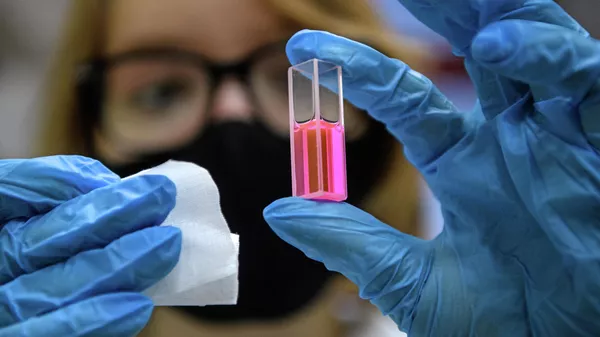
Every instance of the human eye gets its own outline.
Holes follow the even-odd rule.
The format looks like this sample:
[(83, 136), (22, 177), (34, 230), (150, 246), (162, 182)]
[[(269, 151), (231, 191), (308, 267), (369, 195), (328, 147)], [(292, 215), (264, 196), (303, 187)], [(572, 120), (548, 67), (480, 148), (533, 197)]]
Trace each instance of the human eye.
[(191, 84), (186, 79), (173, 77), (153, 82), (141, 87), (132, 93), (129, 100), (130, 106), (142, 112), (154, 114), (165, 114), (176, 108), (184, 102), (191, 93)]

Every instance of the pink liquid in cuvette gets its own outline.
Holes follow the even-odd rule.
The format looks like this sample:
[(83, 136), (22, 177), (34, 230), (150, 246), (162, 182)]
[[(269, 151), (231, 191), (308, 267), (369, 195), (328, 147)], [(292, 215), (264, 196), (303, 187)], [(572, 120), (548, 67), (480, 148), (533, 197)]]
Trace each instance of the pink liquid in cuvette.
[(305, 123), (295, 123), (293, 131), (292, 166), (293, 174), (293, 195), (311, 199), (316, 199), (336, 201), (344, 201), (347, 197), (344, 127), (338, 123), (333, 123), (322, 120), (312, 120)]

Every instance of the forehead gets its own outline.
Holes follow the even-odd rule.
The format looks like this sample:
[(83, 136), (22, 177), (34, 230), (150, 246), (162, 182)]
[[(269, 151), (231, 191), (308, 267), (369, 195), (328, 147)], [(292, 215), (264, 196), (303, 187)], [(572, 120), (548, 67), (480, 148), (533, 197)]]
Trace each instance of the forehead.
[(292, 32), (285, 29), (283, 20), (260, 0), (115, 0), (110, 2), (107, 13), (106, 53), (113, 54), (139, 48), (160, 46), (184, 48), (198, 52), (210, 58), (221, 61), (230, 61), (240, 58), (265, 44), (278, 41), (289, 36)]

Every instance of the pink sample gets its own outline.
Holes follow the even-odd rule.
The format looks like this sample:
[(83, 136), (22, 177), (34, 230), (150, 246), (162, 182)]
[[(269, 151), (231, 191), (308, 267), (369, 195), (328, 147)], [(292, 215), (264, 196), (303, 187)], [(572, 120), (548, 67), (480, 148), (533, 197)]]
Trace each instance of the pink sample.
[(324, 61), (314, 59), (289, 68), (288, 74), (290, 113), (290, 133), (292, 176), (293, 196), (322, 200), (342, 201), (347, 198), (345, 139), (343, 119), (343, 101), (341, 71), (340, 67)]

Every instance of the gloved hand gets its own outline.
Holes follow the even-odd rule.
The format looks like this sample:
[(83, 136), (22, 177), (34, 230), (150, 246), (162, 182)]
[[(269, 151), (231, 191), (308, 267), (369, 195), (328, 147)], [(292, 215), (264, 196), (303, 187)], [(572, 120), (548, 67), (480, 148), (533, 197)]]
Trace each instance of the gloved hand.
[(154, 305), (149, 298), (139, 293), (167, 275), (178, 260), (182, 236), (177, 228), (165, 226), (158, 227), (174, 206), (176, 190), (174, 184), (164, 176), (142, 176), (123, 181), (98, 162), (87, 158), (75, 156), (58, 156), (24, 160), (0, 160), (0, 223), (4, 225), (0, 231), (0, 337), (32, 336), (61, 337), (84, 336), (135, 336), (149, 320)]
[(371, 301), (411, 336), (600, 336), (600, 148), (599, 136), (600, 120), (600, 43), (574, 30), (550, 24), (518, 20), (505, 20), (488, 26), (478, 33), (468, 48), (474, 61), (487, 71), (523, 84), (528, 90), (515, 102), (504, 101), (501, 92), (489, 91), (487, 99), (508, 103), (499, 114), (487, 114), (483, 117), (479, 108), (470, 113), (461, 113), (425, 78), (397, 60), (391, 59), (364, 45), (323, 32), (303, 31), (291, 38), (286, 49), (293, 65), (315, 57), (343, 66), (344, 95), (352, 103), (387, 125), (388, 130), (404, 145), (407, 158), (419, 169), (441, 204), (445, 223), (444, 231), (433, 241), (424, 241), (401, 233), (351, 205), (291, 198), (276, 201), (264, 210), (265, 219), (279, 236), (331, 270), (342, 273), (359, 286), (361, 296)]

